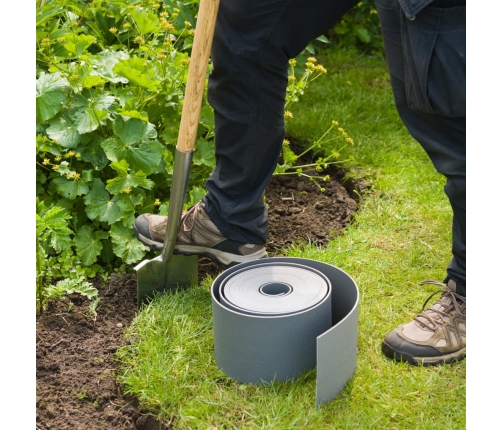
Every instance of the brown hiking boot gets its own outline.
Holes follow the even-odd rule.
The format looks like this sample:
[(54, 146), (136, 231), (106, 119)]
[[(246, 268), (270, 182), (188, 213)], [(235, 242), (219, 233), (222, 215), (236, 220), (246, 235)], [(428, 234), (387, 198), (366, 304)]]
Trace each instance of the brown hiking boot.
[(382, 342), (382, 350), (385, 355), (400, 361), (405, 361), (414, 365), (434, 365), (462, 360), (466, 355), (466, 298), (456, 293), (456, 283), (450, 279), (447, 285), (434, 281), (424, 281), (419, 284), (434, 284), (443, 288), (430, 295), (424, 304), (423, 309), (432, 297), (441, 292), (441, 298), (434, 304), (415, 317), (413, 321), (400, 326), (387, 334)]
[[(225, 268), (241, 263), (268, 257), (264, 245), (248, 244), (234, 241), (226, 238), (209, 218), (204, 209), (204, 202), (199, 202), (182, 214), (179, 231), (174, 250), (174, 254), (191, 255), (195, 254), (209, 257), (218, 265)], [(154, 250), (162, 250), (167, 224), (167, 217), (151, 214), (143, 214), (135, 219), (134, 230), (137, 239)]]

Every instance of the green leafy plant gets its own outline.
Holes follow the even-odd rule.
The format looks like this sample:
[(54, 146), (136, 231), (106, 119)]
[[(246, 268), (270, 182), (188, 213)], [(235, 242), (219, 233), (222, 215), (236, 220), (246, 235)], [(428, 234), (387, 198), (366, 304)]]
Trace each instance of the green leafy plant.
[(373, 0), (362, 0), (346, 14), (342, 18), (327, 34), (328, 38), (336, 42), (342, 46), (352, 46), (356, 47), (363, 52), (383, 54), (384, 47), (378, 15)]
[[(102, 265), (114, 266), (134, 263), (143, 258), (148, 249), (133, 237), (132, 225), (137, 214), (158, 209), (167, 213), (172, 173), (172, 167), (191, 47), (193, 40), (196, 6), (195, 1), (154, 3), (149, 1), (121, 0), (88, 2), (77, 0), (56, 1), (48, 0), (37, 3), (37, 80), (36, 84), (37, 154), (37, 197), (48, 206), (64, 208), (72, 222), (65, 236), (64, 247), (54, 248), (52, 253), (72, 255), (85, 266), (91, 266), (98, 262)], [(204, 103), (196, 146), (198, 155), (194, 165), (189, 186), (191, 199), (200, 196), (199, 189), (214, 166), (214, 156), (210, 150), (214, 127), (211, 107)]]
[[(51, 262), (45, 273), (46, 279), (82, 275), (107, 276), (107, 272), (120, 270), (141, 260), (149, 250), (134, 237), (132, 228), (136, 215), (147, 212), (168, 214), (174, 155), (182, 109), (198, 4), (197, 0), (154, 2), (150, 0), (42, 0), (37, 2), (36, 65), (36, 196), (48, 208), (60, 208), (66, 215), (67, 229), (58, 242), (45, 241), (45, 258)], [(214, 167), (214, 118), (212, 109), (204, 97), (185, 206), (195, 204), (204, 194), (204, 184)], [(296, 103), (308, 84), (324, 73), (322, 67), (300, 55), (297, 66), (291, 68), (290, 74), (300, 78), (289, 82), (287, 104)], [(315, 52), (311, 44), (306, 52)], [(319, 41), (328, 42), (322, 35)]]
[(52, 207), (48, 209), (44, 204), (37, 199), (36, 230), (36, 288), (37, 312), (43, 312), (48, 301), (53, 298), (60, 299), (69, 294), (78, 293), (90, 299), (99, 293), (88, 281), (87, 283), (85, 274), (78, 274), (74, 270), (75, 275), (69, 274), (67, 278), (59, 281), (55, 285), (51, 284), (52, 278), (51, 273), (48, 269), (47, 256), (52, 250), (61, 251), (69, 250), (70, 242), (69, 235), (71, 231), (68, 225), (70, 217), (62, 207)]

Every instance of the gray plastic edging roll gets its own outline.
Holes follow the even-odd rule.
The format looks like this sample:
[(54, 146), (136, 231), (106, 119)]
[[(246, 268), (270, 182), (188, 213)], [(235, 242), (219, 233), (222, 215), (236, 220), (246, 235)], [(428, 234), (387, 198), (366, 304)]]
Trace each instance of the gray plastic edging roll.
[(212, 302), (215, 358), (217, 366), (230, 377), (242, 383), (257, 384), (295, 379), (304, 371), (310, 370), (317, 366), (316, 406), (333, 399), (344, 387), (355, 371), (357, 350), (357, 327), (359, 292), (353, 279), (343, 271), (331, 265), (317, 261), (299, 258), (276, 257), (240, 264), (221, 273), (215, 280), (211, 288)]

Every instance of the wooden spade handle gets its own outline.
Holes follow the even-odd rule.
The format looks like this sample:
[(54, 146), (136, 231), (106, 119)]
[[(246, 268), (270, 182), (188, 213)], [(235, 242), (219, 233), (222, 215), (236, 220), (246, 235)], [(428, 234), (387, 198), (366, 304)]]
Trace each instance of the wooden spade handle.
[(200, 2), (191, 57), (189, 66), (187, 82), (178, 138), (177, 145), (177, 149), (182, 152), (192, 152), (195, 145), (200, 114), (211, 47), (219, 4), (219, 0), (200, 0)]

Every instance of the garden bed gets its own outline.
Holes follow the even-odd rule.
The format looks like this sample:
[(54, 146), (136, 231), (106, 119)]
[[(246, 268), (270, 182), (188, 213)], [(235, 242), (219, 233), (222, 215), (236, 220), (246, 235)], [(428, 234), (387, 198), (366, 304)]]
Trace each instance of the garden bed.
[[(145, 411), (140, 409), (136, 400), (123, 394), (123, 389), (115, 383), (115, 375), (118, 364), (114, 359), (114, 354), (123, 341), (123, 331), (133, 320), (137, 311), (136, 304), (136, 274), (112, 275), (107, 282), (93, 281), (94, 286), (99, 290), (100, 303), (94, 314), (89, 311), (89, 301), (81, 296), (73, 295), (64, 300), (50, 303), (47, 311), (37, 317), (37, 344), (36, 348), (37, 386), (37, 430), (64, 429), (82, 430), (105, 429), (157, 430), (170, 428), (160, 424)], [(289, 245), (309, 242), (322, 246), (348, 226), (357, 210), (356, 196), (364, 191), (366, 185), (360, 181), (342, 184), (340, 174), (332, 170), (330, 182), (322, 183), (323, 191), (306, 177), (290, 176), (277, 176), (272, 179), (266, 193), (270, 221), (268, 251), (271, 256), (281, 256)], [(199, 261), (199, 275), (201, 279), (208, 275), (215, 276), (221, 271), (209, 260), (202, 257)]]

